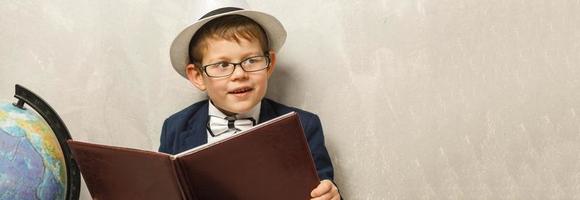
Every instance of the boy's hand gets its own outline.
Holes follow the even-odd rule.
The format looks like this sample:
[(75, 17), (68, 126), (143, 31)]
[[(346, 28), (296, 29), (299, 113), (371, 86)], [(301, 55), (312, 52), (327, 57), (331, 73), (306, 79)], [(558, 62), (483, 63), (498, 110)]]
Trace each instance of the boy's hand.
[(311, 195), (312, 199), (310, 200), (340, 200), (340, 195), (338, 192), (338, 188), (329, 180), (322, 180), (318, 186), (314, 189), (312, 190)]

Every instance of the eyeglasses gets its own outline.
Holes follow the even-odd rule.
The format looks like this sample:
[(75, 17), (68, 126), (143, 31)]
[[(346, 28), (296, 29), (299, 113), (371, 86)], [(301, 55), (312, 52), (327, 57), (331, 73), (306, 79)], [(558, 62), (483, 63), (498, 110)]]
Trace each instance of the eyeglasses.
[(217, 78), (226, 77), (232, 75), (235, 70), (235, 67), (239, 65), (243, 71), (248, 72), (254, 72), (258, 71), (263, 70), (269, 67), (270, 61), (269, 56), (254, 56), (245, 59), (238, 63), (225, 62), (221, 62), (205, 65), (200, 68), (206, 73), (208, 77)]

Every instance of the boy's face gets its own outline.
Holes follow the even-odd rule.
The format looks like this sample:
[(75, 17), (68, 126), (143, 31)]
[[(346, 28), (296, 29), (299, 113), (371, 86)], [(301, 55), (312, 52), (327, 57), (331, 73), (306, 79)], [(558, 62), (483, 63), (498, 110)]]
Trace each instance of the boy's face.
[[(194, 64), (187, 65), (187, 71), (188, 79), (199, 89), (206, 92), (216, 107), (217, 107), (223, 112), (228, 115), (247, 112), (260, 102), (265, 95), (267, 88), (267, 82), (274, 69), (276, 60), (274, 52), (270, 52), (270, 67), (264, 70), (253, 72), (245, 72), (239, 65), (235, 67), (233, 74), (227, 77), (215, 78), (207, 76), (203, 71), (199, 71)], [(264, 54), (259, 42), (256, 40), (251, 41), (241, 38), (239, 42), (216, 38), (206, 38), (207, 47), (203, 55), (201, 66), (221, 62), (238, 63), (247, 58), (254, 56), (261, 56)]]

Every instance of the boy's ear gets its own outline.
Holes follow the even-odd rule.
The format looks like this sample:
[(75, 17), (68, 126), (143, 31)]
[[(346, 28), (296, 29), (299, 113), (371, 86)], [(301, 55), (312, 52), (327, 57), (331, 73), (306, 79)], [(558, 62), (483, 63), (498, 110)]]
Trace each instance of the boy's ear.
[(186, 72), (188, 80), (201, 91), (205, 91), (206, 89), (203, 78), (203, 72), (197, 68), (194, 64), (188, 64), (186, 68)]
[(273, 51), (269, 51), (270, 67), (268, 69), (268, 79), (271, 76), (276, 66), (276, 53)]

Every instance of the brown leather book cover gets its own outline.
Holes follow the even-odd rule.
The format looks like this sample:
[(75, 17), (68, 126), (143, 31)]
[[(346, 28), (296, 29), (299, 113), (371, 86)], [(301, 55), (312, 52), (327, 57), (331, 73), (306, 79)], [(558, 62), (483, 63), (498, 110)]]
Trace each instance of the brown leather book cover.
[(319, 181), (311, 155), (297, 113), (289, 113), (256, 126), (219, 142), (203, 146), (175, 155), (72, 141), (68, 142), (91, 194), (94, 199), (196, 199), (200, 200), (211, 199), (286, 199), (290, 200), (309, 199), (311, 190), (317, 186)]

